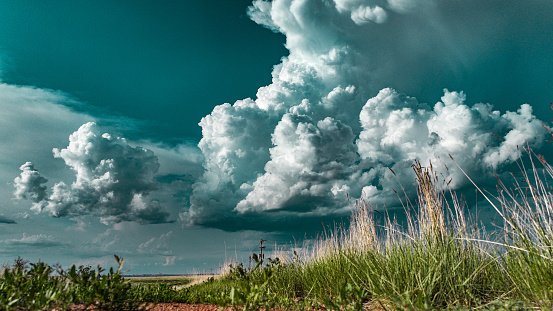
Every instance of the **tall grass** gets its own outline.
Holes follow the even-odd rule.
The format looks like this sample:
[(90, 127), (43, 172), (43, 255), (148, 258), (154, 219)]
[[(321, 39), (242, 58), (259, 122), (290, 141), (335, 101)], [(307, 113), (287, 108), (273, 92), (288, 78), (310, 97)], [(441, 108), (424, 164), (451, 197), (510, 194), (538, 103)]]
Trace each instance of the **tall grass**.
[[(507, 187), (504, 182), (498, 179), (498, 192), (495, 202), (489, 201), (503, 218), (504, 222), (504, 234), (500, 255), (505, 272), (513, 288), (513, 293), (516, 297), (526, 301), (539, 302), (540, 306), (549, 308), (553, 307), (553, 199), (552, 188), (547, 183), (553, 179), (553, 167), (541, 156), (536, 154), (529, 148), (523, 149), (528, 156), (529, 168), (520, 160), (518, 174), (513, 174), (513, 187)], [(542, 168), (538, 169), (535, 162), (536, 158), (541, 164)]]
[(328, 295), (336, 298), (344, 284), (352, 284), (365, 293), (363, 300), (375, 300), (397, 301), (422, 308), (426, 306), (443, 307), (450, 305), (475, 306), (495, 298), (504, 290), (505, 286), (500, 265), (489, 244), (482, 243), (478, 232), (467, 225), (462, 207), (453, 192), (442, 190), (437, 184), (437, 178), (432, 167), (423, 167), (418, 161), (413, 167), (418, 188), (418, 213), (413, 215), (411, 206), (405, 206), (408, 217), (406, 226), (401, 226), (386, 216), (382, 225), (378, 225), (369, 205), (363, 201), (356, 202), (349, 229), (319, 243), (309, 258), (301, 263), (301, 270), (305, 275), (302, 279), (307, 280), (311, 291), (319, 296)]
[[(308, 307), (314, 304), (324, 304), (331, 309), (361, 309), (362, 303), (403, 308), (427, 309), (446, 308), (519, 308), (530, 305), (551, 309), (553, 301), (553, 198), (547, 181), (553, 178), (553, 168), (543, 158), (527, 150), (531, 165), (527, 169), (521, 160), (519, 164), (520, 170), (512, 189), (499, 180), (498, 192), (495, 196), (482, 192), (503, 219), (504, 226), (495, 239), (485, 234), (484, 228), (476, 225), (476, 220), (468, 218), (465, 208), (447, 182), (439, 179), (432, 166), (424, 167), (417, 161), (413, 166), (418, 193), (416, 204), (404, 203), (407, 219), (403, 225), (388, 216), (375, 212), (369, 204), (362, 200), (355, 202), (349, 228), (336, 228), (309, 248), (274, 265), (269, 265), (270, 274), (263, 268), (242, 272), (243, 277), (234, 280), (251, 287), (242, 285), (234, 286), (233, 293), (241, 293), (244, 305), (252, 306), (247, 297), (250, 293), (260, 301), (280, 301), (280, 307)], [(541, 170), (536, 167), (533, 158), (538, 159), (543, 166)], [(232, 290), (223, 290), (223, 297)], [(297, 304), (298, 298), (307, 304)]]

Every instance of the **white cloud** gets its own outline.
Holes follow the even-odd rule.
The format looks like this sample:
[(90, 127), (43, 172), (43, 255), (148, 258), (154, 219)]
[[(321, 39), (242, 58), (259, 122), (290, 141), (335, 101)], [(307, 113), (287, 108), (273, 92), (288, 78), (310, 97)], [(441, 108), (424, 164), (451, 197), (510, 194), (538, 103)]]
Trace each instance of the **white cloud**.
[[(258, 23), (285, 35), (290, 54), (274, 67), (272, 84), (259, 89), (255, 100), (247, 99), (218, 106), (201, 121), (203, 137), (199, 146), (205, 158), (205, 172), (194, 185), (189, 209), (180, 214), (181, 219), (192, 223), (235, 230), (250, 227), (261, 228), (284, 219), (288, 221), (345, 214), (349, 212), (346, 195), (356, 198), (366, 196), (375, 204), (393, 206), (398, 203), (394, 190), (400, 183), (413, 184), (412, 163), (417, 159), (425, 165), (431, 162), (452, 178), (452, 183), (461, 189), (468, 184), (449, 161), (449, 153), (475, 178), (485, 183), (519, 157), (515, 145), (527, 144), (539, 149), (545, 133), (529, 106), (514, 102), (509, 105), (518, 112), (506, 112), (504, 102), (495, 111), (492, 105), (475, 101), (469, 104), (462, 90), (466, 87), (477, 96), (492, 94), (498, 98), (520, 93), (505, 87), (497, 87), (505, 79), (517, 79), (528, 74), (524, 69), (512, 67), (512, 58), (508, 56), (513, 47), (536, 43), (536, 49), (544, 43), (533, 34), (551, 28), (544, 10), (553, 13), (553, 5), (510, 1), (500, 4), (471, 0), (462, 3), (425, 0), (344, 0), (322, 1), (288, 0), (256, 0), (249, 10), (250, 17)], [(520, 63), (536, 63), (534, 56), (516, 54)], [(454, 88), (458, 91), (444, 91), (440, 102), (434, 105), (444, 87)], [(526, 23), (533, 12), (541, 16), (530, 24)], [(429, 104), (421, 103), (416, 99), (420, 94)], [(505, 77), (505, 67), (514, 69)]]
[[(265, 164), (265, 174), (261, 175), (253, 184), (247, 187), (253, 190), (237, 205), (236, 210), (242, 212), (257, 210), (273, 210), (287, 207), (307, 211), (311, 209), (324, 206), (309, 206), (309, 202), (317, 202), (316, 198), (328, 198), (331, 189), (345, 186), (344, 179), (351, 175), (358, 157), (354, 143), (354, 136), (351, 128), (329, 117), (314, 124), (312, 120), (304, 116), (286, 114), (276, 127), (273, 136), (273, 143), (275, 147), (271, 148), (271, 160)], [(294, 201), (293, 198), (303, 198), (307, 200)], [(338, 199), (345, 200), (346, 192)], [(320, 202), (328, 206), (330, 202)]]
[[(465, 93), (445, 90), (441, 101), (432, 107), (388, 88), (382, 90), (359, 109), (357, 123), (339, 110), (346, 109), (334, 103), (356, 100), (355, 88), (334, 88), (315, 105), (305, 99), (287, 110), (269, 134), (255, 126), (243, 126), (249, 123), (259, 124), (260, 118), (251, 119), (246, 117), (254, 108), (249, 105), (247, 114), (240, 108), (241, 102), (234, 107), (227, 105), (219, 107), (201, 123), (206, 134), (215, 129), (217, 134), (204, 135), (200, 146), (206, 158), (206, 173), (194, 186), (191, 209), (180, 216), (184, 220), (206, 225), (217, 225), (217, 221), (227, 222), (243, 213), (279, 211), (299, 217), (332, 215), (349, 211), (347, 197), (359, 198), (363, 196), (381, 207), (385, 204), (392, 206), (397, 203), (397, 196), (393, 190), (401, 184), (413, 184), (413, 175), (411, 166), (416, 159), (427, 165), (431, 162), (452, 181), (454, 186), (463, 187), (468, 185), (464, 177), (449, 161), (449, 154), (455, 155), (460, 165), (476, 179), (485, 180), (493, 176), (493, 171), (518, 159), (518, 153), (507, 151), (527, 142), (531, 147), (540, 147), (546, 133), (527, 105), (522, 105), (518, 112), (501, 113), (488, 104), (465, 105)], [(272, 146), (267, 154), (263, 151), (270, 137)], [(214, 114), (219, 109), (226, 109), (223, 115)], [(442, 164), (449, 166), (449, 172), (444, 170)], [(258, 108), (257, 116), (266, 110)], [(271, 116), (276, 112), (269, 110), (266, 114)], [(388, 168), (396, 172), (395, 177)], [(271, 128), (271, 122), (264, 125)]]
[[(70, 136), (68, 148), (62, 149), (53, 148), (54, 156), (62, 159), (75, 173), (75, 180), (70, 186), (63, 182), (59, 182), (54, 185), (48, 197), (44, 197), (45, 189), (40, 187), (34, 194), (34, 198), (42, 195), (42, 200), (36, 200), (33, 209), (39, 212), (44, 211), (55, 217), (76, 216), (89, 214), (101, 217), (104, 224), (125, 221), (137, 221), (147, 223), (160, 223), (167, 222), (168, 213), (163, 211), (159, 204), (147, 198), (148, 194), (157, 189), (158, 184), (154, 177), (159, 167), (158, 159), (152, 151), (139, 147), (131, 147), (124, 138), (114, 137), (107, 133), (102, 134), (96, 124), (91, 122), (83, 125), (74, 133)], [(40, 176), (37, 171), (31, 171), (32, 167), (23, 165), (24, 173)], [(22, 183), (20, 179), (18, 184), (16, 180), (16, 187)]]
[(369, 22), (381, 23), (385, 23), (388, 17), (386, 11), (382, 8), (378, 6), (371, 7), (369, 6), (359, 6), (358, 8), (351, 12), (351, 17), (354, 22), (358, 25), (363, 25)]
[[(366, 161), (379, 162), (401, 174), (403, 168), (409, 167), (416, 158), (424, 164), (433, 163), (438, 169), (443, 170), (439, 164), (447, 164), (449, 171), (443, 173), (453, 178), (453, 186), (461, 187), (467, 184), (466, 180), (448, 160), (448, 154), (453, 155), (459, 164), (476, 179), (490, 178), (493, 172), (499, 165), (508, 165), (520, 157), (516, 151), (516, 145), (521, 146), (528, 143), (533, 147), (540, 147), (545, 139), (546, 132), (525, 104), (517, 113), (509, 112), (502, 115), (499, 111), (493, 110), (491, 105), (479, 104), (470, 107), (465, 104), (465, 94), (446, 90), (441, 102), (438, 102), (432, 110), (426, 105), (419, 105), (415, 99), (404, 96), (391, 89), (384, 89), (375, 97), (367, 101), (360, 115), (360, 120), (363, 128), (356, 143), (359, 148), (360, 157)], [(499, 159), (493, 155), (503, 152), (510, 155)], [(402, 184), (408, 184), (412, 176), (406, 176)], [(505, 150), (511, 146), (511, 153)], [(499, 135), (502, 140), (491, 134)]]
[[(78, 104), (65, 93), (26, 86), (11, 85), (4, 83), (0, 83), (0, 134), (0, 157), (2, 161), (0, 165), (0, 179), (4, 182), (10, 182), (21, 173), (18, 169), (24, 161), (37, 163), (43, 173), (56, 178), (65, 178), (61, 163), (52, 159), (51, 148), (64, 143), (70, 133), (84, 123), (95, 120), (93, 117), (73, 111), (70, 107)], [(6, 186), (0, 192), (3, 196), (8, 197), (12, 191)]]
[[(489, 105), (479, 104), (470, 107), (464, 104), (465, 94), (446, 90), (441, 102), (437, 103), (433, 109), (391, 89), (384, 89), (375, 97), (367, 101), (360, 114), (361, 132), (355, 135), (350, 127), (330, 117), (315, 122), (309, 117), (285, 114), (272, 135), (274, 147), (270, 150), (271, 158), (264, 167), (265, 173), (250, 184), (245, 184), (240, 188), (251, 191), (238, 203), (235, 210), (239, 212), (282, 210), (304, 213), (316, 211), (315, 214), (324, 214), (347, 208), (346, 194), (356, 197), (363, 196), (381, 206), (395, 201), (393, 189), (399, 186), (398, 181), (387, 168), (394, 170), (401, 184), (407, 185), (413, 182), (411, 166), (416, 159), (427, 165), (431, 162), (446, 176), (453, 175), (453, 186), (461, 187), (467, 185), (463, 175), (447, 162), (449, 154), (455, 155), (459, 164), (475, 178), (480, 179), (493, 176), (492, 172), (500, 165), (507, 165), (519, 158), (515, 145), (527, 144), (538, 148), (545, 139), (545, 132), (526, 104), (516, 113), (508, 112), (502, 116)], [(451, 167), (447, 173), (440, 164), (446, 164)], [(491, 132), (501, 136), (503, 142), (496, 138)], [(499, 159), (497, 154), (507, 154)]]
[(41, 185), (49, 181), (45, 178), (36, 170), (31, 162), (27, 162), (20, 167), (21, 172), (20, 176), (14, 179), (14, 184), (15, 188), (14, 195), (17, 199), (29, 199), (35, 202), (39, 202), (43, 200), (47, 195), (46, 190), (46, 186)]

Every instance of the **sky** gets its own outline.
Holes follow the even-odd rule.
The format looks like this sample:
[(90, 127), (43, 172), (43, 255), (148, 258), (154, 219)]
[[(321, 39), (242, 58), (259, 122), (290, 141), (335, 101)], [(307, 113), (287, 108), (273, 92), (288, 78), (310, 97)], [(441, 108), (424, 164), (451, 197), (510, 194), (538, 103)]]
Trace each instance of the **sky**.
[[(408, 199), (417, 196), (411, 165), (417, 160), (424, 165), (431, 163), (469, 203), (468, 208), (483, 206), (472, 185), (448, 155), (482, 188), (495, 189), (495, 174), (505, 179), (520, 157), (517, 146), (529, 146), (546, 157), (552, 150), (543, 124), (551, 125), (553, 93), (553, 3), (549, 1), (320, 0), (188, 1), (65, 1), (43, 2), (0, 0), (0, 195), (0, 263), (8, 263), (18, 256), (50, 263), (113, 266), (113, 253), (123, 257), (130, 274), (214, 272), (229, 260), (246, 260), (264, 238), (269, 250), (301, 246), (320, 235), (329, 225), (347, 223), (354, 201), (363, 197), (376, 211), (399, 211), (402, 205), (394, 190), (404, 189)], [(494, 219), (493, 211), (483, 209), (483, 219)]]

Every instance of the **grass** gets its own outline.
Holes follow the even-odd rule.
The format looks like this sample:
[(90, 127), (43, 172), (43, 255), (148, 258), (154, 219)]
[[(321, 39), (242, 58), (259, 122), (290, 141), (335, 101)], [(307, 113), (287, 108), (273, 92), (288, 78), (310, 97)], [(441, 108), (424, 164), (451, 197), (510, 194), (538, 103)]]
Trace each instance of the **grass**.
[[(402, 226), (388, 217), (377, 220), (369, 204), (363, 201), (356, 202), (349, 228), (336, 230), (302, 253), (258, 266), (249, 272), (236, 265), (227, 276), (218, 282), (221, 297), (217, 302), (223, 305), (242, 306), (248, 309), (270, 308), (275, 306), (286, 309), (301, 309), (324, 305), (327, 309), (360, 310), (364, 305), (388, 309), (451, 309), (514, 310), (536, 308), (548, 310), (553, 307), (553, 199), (547, 181), (553, 178), (553, 169), (545, 160), (528, 149), (529, 167), (519, 162), (519, 172), (511, 189), (500, 181), (497, 195), (481, 192), (503, 218), (504, 226), (497, 238), (493, 239), (471, 219), (467, 219), (465, 208), (458, 200), (454, 190), (449, 188), (447, 182), (440, 182), (432, 166), (424, 167), (417, 162), (413, 165), (419, 195), (415, 208), (406, 202), (407, 223)], [(539, 170), (532, 159), (537, 159), (544, 168)]]
[(124, 261), (116, 256), (120, 268), (103, 274), (102, 268), (72, 267), (67, 271), (40, 263), (30, 265), (18, 258), (12, 267), (8, 267), (0, 278), (0, 308), (7, 310), (44, 310), (55, 308), (65, 309), (75, 303), (115, 310), (134, 310), (146, 307), (144, 303), (172, 302), (211, 303), (247, 310), (274, 309), (299, 310), (323, 308), (330, 310), (392, 309), (425, 310), (445, 309), (516, 310), (539, 309), (550, 310), (553, 306), (553, 200), (551, 188), (547, 182), (553, 178), (553, 167), (542, 157), (527, 148), (528, 164), (519, 161), (519, 169), (510, 188), (499, 180), (497, 195), (481, 192), (503, 219), (503, 226), (494, 240), (474, 220), (467, 218), (465, 208), (447, 182), (439, 180), (432, 166), (424, 167), (418, 162), (413, 165), (418, 192), (417, 204), (405, 203), (407, 222), (401, 225), (389, 217), (375, 212), (367, 201), (356, 201), (348, 229), (337, 228), (308, 248), (262, 262), (254, 253), (255, 268), (246, 270), (243, 264), (232, 264), (223, 277), (188, 287), (178, 288), (170, 281), (140, 282), (123, 279), (119, 272)]

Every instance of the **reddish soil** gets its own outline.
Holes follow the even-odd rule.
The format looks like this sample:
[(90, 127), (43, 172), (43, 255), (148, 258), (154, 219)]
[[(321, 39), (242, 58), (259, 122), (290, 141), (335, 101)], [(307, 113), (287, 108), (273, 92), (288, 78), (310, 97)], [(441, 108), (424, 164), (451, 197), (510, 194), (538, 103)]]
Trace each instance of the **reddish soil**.
[[(194, 304), (196, 305), (181, 303), (158, 303), (157, 305), (147, 309), (150, 311), (216, 311), (221, 309), (221, 307), (217, 305), (211, 304)], [(84, 305), (73, 305), (70, 310), (73, 311), (101, 311), (94, 307), (90, 307), (85, 310)], [(228, 311), (233, 310), (230, 308), (226, 308), (223, 310)], [(58, 311), (58, 309), (55, 309), (51, 311)], [(110, 311), (108, 310), (102, 310), (105, 311)]]
[[(198, 304), (194, 305), (181, 303), (160, 303), (152, 309), (148, 309), (151, 311), (216, 311), (222, 308), (218, 305), (208, 304)], [(230, 310), (229, 308), (225, 310)]]

